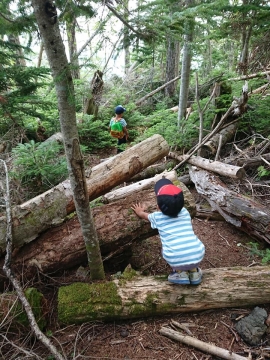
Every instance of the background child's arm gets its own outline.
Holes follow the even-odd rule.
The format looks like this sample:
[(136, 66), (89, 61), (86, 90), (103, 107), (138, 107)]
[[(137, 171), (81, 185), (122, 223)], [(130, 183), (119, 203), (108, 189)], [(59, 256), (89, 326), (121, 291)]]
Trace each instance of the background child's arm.
[(144, 211), (144, 209), (141, 205), (140, 203), (136, 204), (135, 204), (131, 206), (132, 210), (141, 218), (146, 220), (149, 221), (148, 216), (149, 214), (148, 213)]

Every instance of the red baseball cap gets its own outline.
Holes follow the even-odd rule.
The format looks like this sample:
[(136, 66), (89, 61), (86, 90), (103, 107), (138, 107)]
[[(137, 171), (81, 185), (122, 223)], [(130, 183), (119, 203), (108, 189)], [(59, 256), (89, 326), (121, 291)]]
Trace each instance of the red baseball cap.
[(182, 189), (174, 185), (169, 179), (164, 178), (157, 181), (155, 185), (155, 191), (157, 198), (157, 202), (160, 209), (165, 215), (176, 217), (183, 207), (184, 203), (184, 198)]

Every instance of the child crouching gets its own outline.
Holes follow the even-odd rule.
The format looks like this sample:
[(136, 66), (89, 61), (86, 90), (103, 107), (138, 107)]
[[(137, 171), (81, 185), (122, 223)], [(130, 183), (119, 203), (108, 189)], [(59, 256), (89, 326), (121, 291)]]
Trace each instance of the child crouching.
[(201, 283), (202, 279), (202, 272), (199, 265), (203, 258), (205, 253), (205, 249), (204, 245), (195, 234), (192, 226), (191, 217), (187, 209), (183, 207), (184, 203), (184, 198), (182, 190), (176, 186), (169, 180), (164, 178), (158, 181), (155, 185), (155, 191), (157, 198), (158, 211), (148, 214), (140, 203), (132, 205), (132, 210), (141, 218), (150, 221), (152, 228), (158, 230), (162, 245), (162, 256), (170, 266), (173, 272), (168, 277), (169, 282), (177, 284), (188, 284), (197, 285)]

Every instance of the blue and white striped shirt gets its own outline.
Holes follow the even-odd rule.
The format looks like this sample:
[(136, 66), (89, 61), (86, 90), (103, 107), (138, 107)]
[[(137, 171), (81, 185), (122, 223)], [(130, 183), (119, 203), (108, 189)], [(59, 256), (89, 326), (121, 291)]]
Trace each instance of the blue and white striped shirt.
[(202, 261), (205, 251), (205, 246), (194, 233), (189, 212), (184, 207), (175, 218), (165, 215), (161, 212), (155, 212), (147, 215), (153, 229), (157, 229), (159, 233), (162, 245), (162, 252), (163, 257), (172, 268), (187, 266), (193, 264), (197, 264)]

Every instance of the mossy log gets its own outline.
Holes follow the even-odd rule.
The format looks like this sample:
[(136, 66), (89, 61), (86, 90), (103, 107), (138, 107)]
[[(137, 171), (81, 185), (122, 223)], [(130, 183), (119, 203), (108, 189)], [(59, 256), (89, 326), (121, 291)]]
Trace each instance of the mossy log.
[[(104, 261), (117, 257), (117, 266), (123, 267), (127, 264), (127, 257), (131, 255), (131, 247), (133, 242), (138, 241), (157, 235), (157, 230), (151, 228), (150, 223), (139, 218), (135, 214), (131, 209), (131, 205), (137, 202), (142, 202), (149, 212), (156, 211), (156, 197), (154, 191), (154, 185), (157, 180), (164, 176), (172, 181), (183, 189), (185, 201), (185, 206), (189, 211), (193, 218), (196, 212), (195, 200), (186, 186), (178, 181), (176, 171), (162, 174), (151, 179), (120, 188), (107, 194), (110, 202), (109, 204), (96, 203), (97, 206), (92, 209), (92, 213), (98, 236), (102, 256)], [(69, 269), (84, 264), (87, 260), (85, 245), (82, 236), (80, 225), (76, 216), (75, 216), (60, 226), (50, 229), (43, 233), (39, 238), (19, 249), (15, 249), (12, 256), (13, 268), (17, 274), (23, 273), (24, 280), (33, 278), (37, 272), (48, 273), (61, 271), (65, 269)], [(6, 276), (0, 271), (0, 285)], [(1, 258), (0, 265), (1, 269), (4, 260)], [(130, 193), (130, 187), (133, 191)]]
[[(40, 195), (12, 209), (13, 229), (13, 242), (15, 249), (36, 239), (43, 231), (57, 224), (62, 224), (68, 214), (72, 213), (75, 209), (72, 192), (69, 180), (66, 180), (55, 187)], [(101, 163), (93, 168), (87, 180), (87, 190), (89, 197), (89, 201), (93, 200), (105, 194), (118, 185), (128, 180), (141, 171), (150, 165), (161, 159), (169, 153), (169, 146), (162, 136), (156, 134), (149, 138), (119, 154)], [(5, 240), (6, 234), (6, 220), (4, 214), (0, 218), (0, 253), (4, 252), (6, 244)]]
[(270, 266), (257, 266), (255, 267), (243, 267), (219, 268), (204, 270), (202, 283), (198, 286), (169, 284), (166, 277), (142, 277), (138, 275), (131, 269), (123, 273), (123, 277), (110, 282), (87, 284), (89, 283), (76, 283), (60, 288), (58, 294), (58, 320), (64, 324), (77, 324), (95, 320), (114, 321), (112, 320), (139, 318), (141, 317), (195, 312), (211, 309), (251, 306), (270, 303)]

